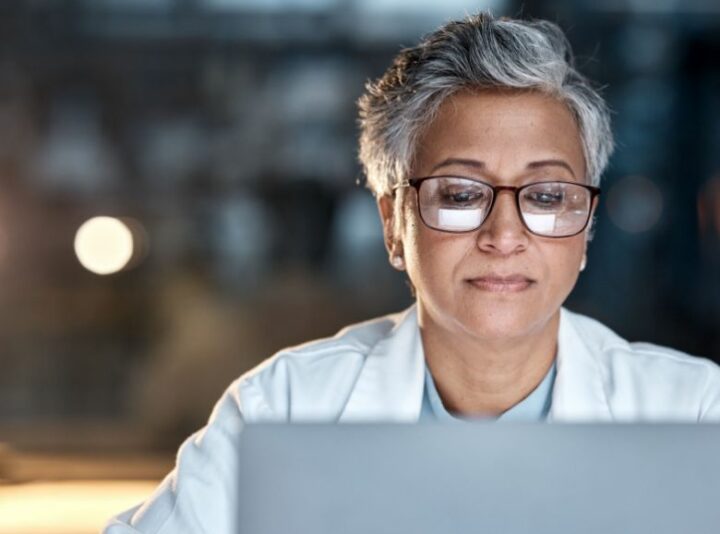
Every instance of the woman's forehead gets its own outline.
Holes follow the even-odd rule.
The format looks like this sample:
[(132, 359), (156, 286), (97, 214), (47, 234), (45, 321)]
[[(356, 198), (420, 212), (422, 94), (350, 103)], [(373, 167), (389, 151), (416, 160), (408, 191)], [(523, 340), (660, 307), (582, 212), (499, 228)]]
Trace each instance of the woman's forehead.
[(459, 93), (448, 98), (440, 107), (437, 113), (420, 138), (416, 149), (413, 175), (430, 175), (444, 166), (449, 171), (453, 167), (492, 173), (496, 171), (507, 171), (510, 166), (516, 172), (526, 167), (531, 170), (541, 167), (541, 162), (560, 162), (559, 166), (566, 166), (572, 176), (582, 177), (584, 173), (584, 157), (580, 133), (573, 115), (563, 103), (549, 96), (536, 92), (481, 91)]

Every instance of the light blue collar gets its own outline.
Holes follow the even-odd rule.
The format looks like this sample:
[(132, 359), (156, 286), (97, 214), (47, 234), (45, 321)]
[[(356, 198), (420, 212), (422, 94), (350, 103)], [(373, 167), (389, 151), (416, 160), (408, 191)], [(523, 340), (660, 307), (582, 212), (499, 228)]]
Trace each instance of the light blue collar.
[[(553, 386), (555, 381), (556, 371), (556, 365), (554, 361), (551, 367), (539, 385), (523, 400), (503, 413), (498, 417), (493, 419), (497, 421), (511, 421), (534, 422), (544, 421), (547, 417), (551, 408)], [(427, 421), (436, 420), (446, 422), (461, 422), (469, 419), (454, 416), (446, 410), (438, 393), (432, 376), (427, 366), (425, 366), (425, 388), (420, 421)]]

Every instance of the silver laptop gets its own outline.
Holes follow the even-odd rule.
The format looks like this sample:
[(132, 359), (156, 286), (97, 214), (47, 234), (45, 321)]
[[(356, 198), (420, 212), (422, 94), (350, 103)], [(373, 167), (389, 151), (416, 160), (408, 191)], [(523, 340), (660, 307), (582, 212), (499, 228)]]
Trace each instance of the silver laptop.
[(378, 425), (248, 425), (243, 432), (241, 449), (240, 496), (237, 529), (241, 534), (428, 534), (453, 533), (538, 534), (720, 534), (720, 425), (571, 425), (474, 423), (468, 424)]

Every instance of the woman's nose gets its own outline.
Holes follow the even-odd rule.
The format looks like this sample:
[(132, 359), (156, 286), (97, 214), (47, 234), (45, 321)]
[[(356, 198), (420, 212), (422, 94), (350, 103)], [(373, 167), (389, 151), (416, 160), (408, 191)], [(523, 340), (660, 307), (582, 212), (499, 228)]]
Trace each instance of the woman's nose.
[(526, 249), (529, 239), (529, 234), (522, 221), (517, 207), (514, 191), (499, 191), (493, 207), (485, 221), (478, 231), (477, 242), (478, 247), (484, 251), (498, 253), (502, 255), (509, 255)]

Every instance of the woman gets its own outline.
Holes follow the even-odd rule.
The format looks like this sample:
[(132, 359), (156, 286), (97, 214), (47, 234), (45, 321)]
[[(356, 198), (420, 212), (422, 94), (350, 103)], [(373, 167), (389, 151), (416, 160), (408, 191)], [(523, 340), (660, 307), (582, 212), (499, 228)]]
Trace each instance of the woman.
[(597, 322), (561, 308), (584, 266), (600, 177), (613, 149), (608, 114), (602, 99), (568, 63), (569, 48), (562, 33), (553, 23), (498, 20), (484, 14), (443, 26), (414, 48), (402, 51), (382, 78), (369, 85), (360, 102), (361, 126), (360, 157), (378, 204), (391, 266), (408, 272), (418, 303), (402, 313), (348, 327), (333, 337), (282, 351), (233, 383), (218, 403), (207, 427), (187, 440), (180, 450), (177, 466), (147, 503), (116, 518), (106, 531), (112, 534), (130, 533), (231, 532), (239, 436), (246, 421), (416, 421), (423, 418), (483, 418), (568, 421), (720, 420), (720, 369), (712, 362), (653, 345), (628, 343)]

